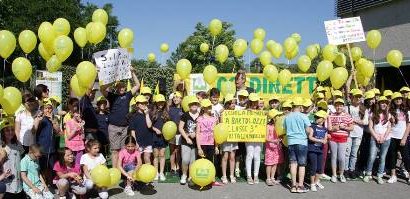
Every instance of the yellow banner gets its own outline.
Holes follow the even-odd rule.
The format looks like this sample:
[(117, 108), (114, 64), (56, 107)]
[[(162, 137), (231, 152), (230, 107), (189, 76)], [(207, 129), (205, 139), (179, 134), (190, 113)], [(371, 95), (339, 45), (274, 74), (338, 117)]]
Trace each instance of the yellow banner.
[(228, 142), (265, 142), (266, 138), (266, 133), (267, 117), (264, 111), (235, 110), (224, 110), (222, 117), (222, 122), (227, 125), (229, 134), (228, 138)]

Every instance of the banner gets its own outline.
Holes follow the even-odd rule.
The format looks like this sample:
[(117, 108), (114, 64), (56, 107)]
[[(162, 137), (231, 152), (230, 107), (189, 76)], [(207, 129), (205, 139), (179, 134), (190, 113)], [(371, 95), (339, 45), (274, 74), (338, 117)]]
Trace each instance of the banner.
[(353, 18), (348, 18), (326, 21), (324, 22), (325, 26), (325, 28), (329, 44), (337, 45), (365, 41), (365, 37), (360, 17), (351, 17)]
[[(273, 82), (268, 81), (262, 74), (253, 73), (249, 73), (245, 75), (247, 78), (246, 85), (254, 89), (256, 93), (258, 93), (261, 98), (267, 99), (273, 94), (279, 95), (280, 98), (285, 99), (296, 96), (305, 97), (310, 97), (317, 81), (316, 74), (292, 74), (292, 78), (290, 82), (286, 85), (281, 85), (279, 81)], [(200, 91), (208, 91), (211, 87), (207, 85), (203, 78), (203, 74), (191, 74), (190, 77), (189, 94), (194, 94)], [(217, 78), (215, 86), (219, 89), (221, 89), (222, 82), (227, 81), (234, 81), (236, 73), (220, 73)]]
[(224, 110), (222, 117), (222, 122), (227, 125), (229, 134), (227, 142), (265, 142), (266, 138), (267, 117), (264, 111), (237, 110)]
[(120, 48), (116, 49), (111, 49), (94, 53), (93, 57), (94, 57), (96, 65), (98, 72), (98, 77), (100, 82), (104, 85), (117, 81), (125, 79), (130, 79), (131, 77), (130, 66), (131, 62), (130, 55), (127, 49)]
[[(47, 71), (41, 70), (36, 70), (35, 76), (36, 80), (35, 79), (36, 85), (41, 84), (43, 84), (47, 86), (49, 90), (49, 95), (50, 97), (55, 96), (61, 97), (59, 98), (62, 99), (62, 72), (57, 72), (51, 73)], [(59, 109), (61, 106), (60, 104), (60, 106)]]

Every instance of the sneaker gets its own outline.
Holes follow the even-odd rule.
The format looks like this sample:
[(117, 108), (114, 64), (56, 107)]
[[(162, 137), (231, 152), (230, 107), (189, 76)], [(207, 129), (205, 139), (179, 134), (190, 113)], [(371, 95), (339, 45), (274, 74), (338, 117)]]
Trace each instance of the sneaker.
[(384, 184), (384, 180), (383, 180), (382, 176), (378, 176), (377, 179), (377, 183), (380, 184)]
[(230, 179), (231, 183), (234, 183), (232, 184), (236, 183), (236, 179), (235, 176), (230, 176)]
[(273, 178), (271, 179), (273, 184), (275, 185), (279, 185), (280, 183), (280, 181), (276, 180)]
[(368, 183), (370, 180), (371, 176), (366, 175), (363, 179), (364, 182)]
[(131, 187), (132, 186), (126, 186), (124, 189), (124, 193), (128, 196), (134, 196), (135, 194)]
[(249, 185), (253, 185), (254, 183), (253, 179), (250, 177), (247, 178), (247, 182)]
[(300, 193), (306, 193), (309, 191), (303, 186), (301, 186), (297, 188), (297, 192)]
[(259, 180), (258, 177), (255, 177), (254, 180), (254, 184), (259, 184)]
[(109, 195), (107, 191), (101, 191), (103, 192), (99, 192), (98, 194), (101, 199), (106, 199), (110, 196)]
[(325, 174), (322, 174), (320, 177), (321, 180), (331, 180), (331, 177)]
[(180, 180), (180, 184), (183, 185), (185, 185), (187, 181), (187, 176), (186, 175), (182, 175)]
[(159, 177), (159, 174), (157, 174), (154, 179), (154, 181), (158, 181)]
[(336, 183), (337, 181), (337, 176), (332, 176), (331, 178), (331, 182)]
[(408, 171), (404, 170), (403, 173), (406, 179), (410, 178), (408, 177), (410, 176)]
[(240, 176), (240, 170), (241, 169), (237, 168), (235, 170), (235, 175), (238, 179)]
[(351, 179), (357, 179), (359, 176), (357, 172), (355, 171), (351, 171), (351, 177), (350, 175)]
[(390, 178), (387, 182), (387, 183), (392, 184), (396, 182), (397, 182), (397, 177), (395, 176), (394, 176), (390, 177)]
[(267, 186), (273, 186), (274, 185), (271, 179), (267, 179), (266, 182)]
[(316, 185), (319, 189), (324, 189), (325, 187), (319, 182), (317, 182)]
[(223, 184), (228, 184), (228, 180), (226, 176), (222, 176), (221, 180)]
[(311, 191), (316, 192), (317, 192), (317, 189), (315, 184), (311, 184), (311, 189), (310, 187)]
[(352, 172), (348, 170), (345, 170), (344, 173), (345, 178), (350, 179), (352, 179)]
[(162, 172), (159, 176), (160, 181), (166, 181), (166, 178), (164, 174)]
[(344, 175), (340, 175), (339, 177), (341, 182), (344, 183), (346, 182), (346, 179)]

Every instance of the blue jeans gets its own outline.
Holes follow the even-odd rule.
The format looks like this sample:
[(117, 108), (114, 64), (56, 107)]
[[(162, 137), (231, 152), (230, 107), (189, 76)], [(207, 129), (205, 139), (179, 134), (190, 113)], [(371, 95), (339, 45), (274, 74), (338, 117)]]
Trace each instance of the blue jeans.
[(292, 163), (297, 163), (299, 167), (300, 166), (306, 166), (306, 161), (307, 157), (308, 147), (304, 145), (296, 144), (294, 145), (290, 145), (288, 146), (289, 160)]
[(346, 151), (345, 170), (354, 171), (355, 171), (358, 151), (361, 143), (362, 138), (361, 136), (359, 137), (349, 137), (347, 143)]
[(377, 174), (379, 177), (383, 175), (385, 167), (386, 157), (389, 147), (390, 143), (390, 139), (381, 144), (377, 144), (374, 138), (372, 137), (371, 136), (370, 147), (370, 154), (367, 165), (367, 169), (366, 173), (367, 175), (371, 175), (372, 173), (373, 165), (376, 158), (378, 149), (381, 151), (379, 153), (380, 161)]

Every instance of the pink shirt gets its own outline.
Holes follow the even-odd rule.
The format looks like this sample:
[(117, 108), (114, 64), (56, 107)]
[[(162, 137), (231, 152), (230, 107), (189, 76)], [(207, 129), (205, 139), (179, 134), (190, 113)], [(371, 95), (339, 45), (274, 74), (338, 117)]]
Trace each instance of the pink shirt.
[[(57, 173), (57, 172), (61, 172), (61, 173), (65, 174), (73, 172), (79, 174), (77, 175), (81, 175), (81, 171), (80, 164), (76, 164), (74, 163), (73, 167), (68, 167), (65, 165), (61, 165), (59, 161), (57, 161), (54, 165), (53, 170)], [(57, 174), (53, 180), (59, 180), (59, 178)]]
[(120, 150), (119, 155), (119, 161), (121, 161), (122, 165), (122, 166), (130, 164), (136, 165), (137, 163), (137, 157), (141, 156), (140, 155), (140, 152), (137, 150), (136, 149), (133, 153), (129, 153), (127, 150), (127, 149), (124, 148)]
[[(332, 126), (344, 124), (346, 126), (353, 124), (353, 119), (349, 114), (345, 113), (335, 114), (337, 113), (332, 113), (332, 114), (328, 116), (328, 126), (332, 125)], [(331, 136), (331, 141), (333, 141), (339, 143), (346, 143), (349, 136), (349, 132), (345, 130), (341, 130), (341, 129), (337, 131), (331, 131), (329, 132)]]
[[(67, 132), (65, 138), (65, 146), (73, 151), (80, 151), (85, 149), (84, 140), (83, 142), (84, 136), (84, 129), (80, 127), (79, 123), (78, 123), (73, 119), (66, 121), (66, 130)], [(68, 139), (68, 131), (75, 132), (75, 135)]]
[(197, 126), (199, 126), (200, 130), (199, 138), (200, 136), (199, 144), (202, 145), (214, 145), (214, 137), (213, 130), (216, 125), (218, 122), (218, 118), (214, 117), (208, 117), (200, 116), (197, 120)]
[(274, 125), (267, 125), (267, 129), (268, 133), (266, 140), (267, 138), (267, 141), (274, 141), (278, 139), (277, 133), (276, 133)]

